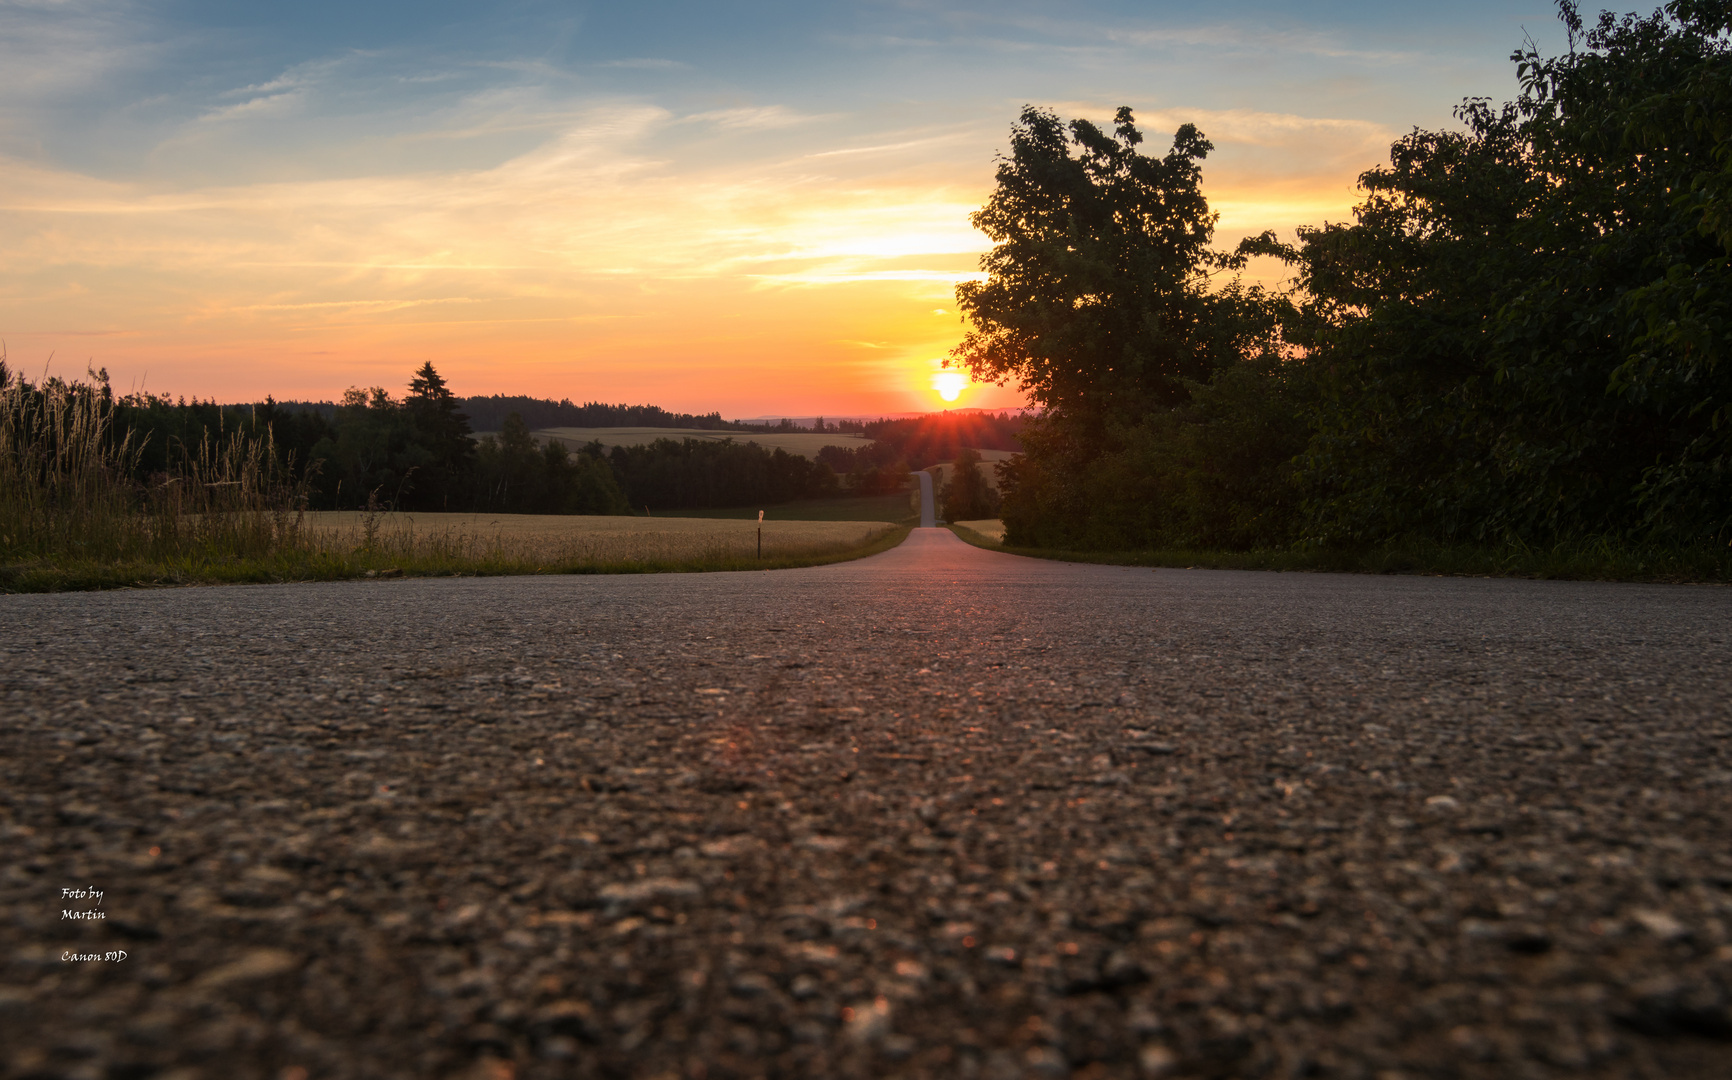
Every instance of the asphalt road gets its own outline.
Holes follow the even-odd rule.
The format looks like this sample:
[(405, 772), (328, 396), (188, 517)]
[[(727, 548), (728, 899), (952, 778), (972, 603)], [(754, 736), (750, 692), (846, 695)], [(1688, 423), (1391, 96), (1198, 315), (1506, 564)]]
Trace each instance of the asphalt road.
[(1716, 588), (1132, 569), (1068, 565), (979, 552), (939, 530), (918, 530), (904, 546), (869, 560), (812, 570), (683, 576), (430, 580), (0, 597), (0, 1036), (7, 1077), (871, 1077), (1726, 1077), (1732, 1054), (1730, 591)]

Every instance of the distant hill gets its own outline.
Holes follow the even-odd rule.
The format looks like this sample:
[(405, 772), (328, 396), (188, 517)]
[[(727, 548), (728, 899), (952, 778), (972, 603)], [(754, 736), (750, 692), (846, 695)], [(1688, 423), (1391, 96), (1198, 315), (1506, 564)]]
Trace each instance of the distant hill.
[[(672, 412), (653, 405), (608, 404), (593, 402), (578, 405), (567, 399), (557, 401), (520, 395), (457, 397), (458, 410), (468, 416), (471, 429), (478, 432), (496, 432), (502, 429), (507, 415), (516, 411), (530, 428), (567, 427), (645, 427), (707, 430), (763, 430), (767, 425), (724, 420), (718, 412), (702, 415)], [(328, 401), (291, 401), (273, 402), (277, 407), (291, 412), (308, 411), (332, 420), (338, 405)]]
[(700, 429), (672, 429), (653, 427), (602, 426), (589, 428), (565, 427), (532, 430), (532, 435), (542, 439), (555, 438), (575, 451), (595, 440), (605, 448), (646, 445), (661, 438), (715, 441), (730, 439), (740, 443), (753, 442), (770, 450), (778, 449), (816, 461), (823, 448), (833, 446), (853, 448), (867, 445), (868, 440), (858, 434), (824, 433), (774, 430), (742, 432), (733, 430), (719, 431)]
[(603, 427), (642, 427), (711, 430), (747, 430), (747, 425), (725, 420), (716, 412), (704, 415), (671, 412), (654, 405), (605, 404), (593, 402), (577, 405), (567, 399), (556, 401), (519, 395), (458, 398), (459, 409), (468, 416), (471, 428), (476, 431), (499, 431), (510, 413), (517, 412), (530, 429), (562, 427), (590, 428)]

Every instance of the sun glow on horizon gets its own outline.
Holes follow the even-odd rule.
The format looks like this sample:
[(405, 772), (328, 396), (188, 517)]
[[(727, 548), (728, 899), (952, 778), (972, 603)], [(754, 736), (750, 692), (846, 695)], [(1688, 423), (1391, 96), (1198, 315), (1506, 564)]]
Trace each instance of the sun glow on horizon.
[(962, 372), (946, 369), (932, 376), (932, 386), (945, 402), (955, 402), (971, 382), (969, 376)]
[[(1222, 250), (1243, 236), (1347, 217), (1357, 196), (1354, 180), (1403, 128), (1382, 112), (1305, 98), (1269, 112), (1147, 82), (1141, 46), (1123, 50), (1125, 87), (1106, 100), (1072, 100), (1062, 73), (1040, 93), (984, 58), (997, 90), (934, 119), (929, 95), (948, 101), (946, 82), (847, 82), (850, 113), (804, 112), (787, 103), (810, 98), (805, 82), (758, 81), (738, 91), (753, 103), (691, 112), (709, 78), (702, 63), (617, 58), (572, 83), (557, 65), (450, 67), (451, 56), (354, 52), (285, 69), (270, 50), (246, 57), (244, 78), (216, 51), (204, 76), (188, 82), (177, 63), (153, 61), (152, 76), (174, 99), (112, 152), (86, 153), (103, 118), (137, 97), (137, 86), (114, 75), (72, 119), (46, 98), (7, 116), (11, 141), (0, 140), (0, 209), (8, 221), (11, 259), (0, 270), (0, 329), (15, 367), (45, 370), (57, 355), (112, 372), (117, 385), (227, 400), (335, 400), (345, 385), (402, 387), (411, 371), (430, 361), (460, 395), (500, 393), (653, 403), (669, 409), (734, 416), (886, 414), (940, 408), (1019, 409), (1028, 403), (1016, 386), (977, 381), (941, 362), (967, 331), (954, 288), (985, 279), (980, 260), (992, 243), (970, 220), (990, 196), (1012, 100), (1042, 100), (1065, 116), (1105, 117), (1127, 102), (1156, 146), (1178, 124), (1196, 121), (1216, 145), (1205, 180)], [(1268, 260), (1249, 268), (1247, 282), (1283, 286), (1287, 268)], [(402, 82), (423, 68), (454, 73), (450, 82)], [(70, 49), (51, 53), (42, 72), (77, 65)], [(74, 28), (70, 15), (48, 12), (38, 30)]]

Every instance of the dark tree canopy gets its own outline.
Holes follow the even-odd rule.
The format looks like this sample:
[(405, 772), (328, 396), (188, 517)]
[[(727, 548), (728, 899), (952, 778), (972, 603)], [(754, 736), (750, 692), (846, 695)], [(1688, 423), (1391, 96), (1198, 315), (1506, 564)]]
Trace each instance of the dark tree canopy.
[(952, 356), (980, 379), (1017, 382), (1045, 411), (1019, 433), (1024, 456), (1000, 470), (1006, 526), (1014, 543), (1078, 546), (1141, 546), (1155, 541), (1174, 514), (1158, 493), (1149, 446), (1153, 429), (1234, 365), (1280, 351), (1276, 306), (1258, 290), (1214, 286), (1214, 276), (1242, 268), (1244, 258), (1210, 248), (1216, 219), (1201, 190), (1201, 165), (1212, 146), (1192, 124), (1181, 126), (1164, 157), (1145, 156), (1130, 108), (1119, 108), (1110, 134), (1085, 119), (1063, 123), (1050, 111), (1028, 107), (1012, 129), (1010, 155), (999, 160), (996, 189), (972, 221), (996, 243), (980, 264), (988, 279), (958, 286), (958, 304), (974, 325)]
[(412, 447), (407, 456), (416, 473), (404, 499), (405, 506), (430, 510), (451, 509), (450, 495), (459, 480), (474, 464), (476, 451), (467, 416), (460, 412), (456, 399), (431, 363), (427, 362), (416, 372), (402, 407), (413, 433)]
[(1192, 124), (1177, 129), (1170, 152), (1158, 159), (1138, 152), (1143, 139), (1128, 108), (1119, 108), (1110, 134), (1084, 119), (1064, 124), (1051, 112), (1028, 106), (1012, 130), (1010, 155), (999, 160), (996, 191), (971, 219), (996, 245), (980, 262), (988, 280), (958, 286), (958, 304), (974, 326), (952, 355), (978, 378), (994, 381), (1014, 380), (1048, 412), (1099, 425), (1109, 413), (1123, 414), (1184, 400), (1184, 380), (1205, 379), (1228, 358), (1211, 315), (1210, 273), (1237, 266), (1238, 259), (1209, 249), (1216, 220), (1201, 191), (1201, 162), (1213, 147)]
[(1676, 3), (1648, 17), (1603, 15), (1586, 31), (1573, 3), (1560, 7), (1577, 47), (1549, 59), (1528, 48), (1514, 54), (1523, 94), (1502, 107), (1471, 99), (1458, 110), (1462, 131), (1415, 132), (1393, 145), (1390, 163), (1360, 178), (1367, 195), (1353, 223), (1302, 231), (1298, 249), (1288, 249), (1313, 315), (1311, 366), (1322, 396), (1300, 478), (1309, 484), (1313, 535), (1340, 542), (1377, 541), (1414, 533), (1453, 539), (1530, 542), (1610, 532), (1683, 538), (1715, 535), (1732, 512), (1732, 386), (1725, 360), (1732, 320), (1731, 236), (1723, 228), (1732, 102), (1732, 57), (1724, 34), (1727, 4)]
[(1604, 538), (1671, 545), (1721, 544), (1732, 536), (1732, 2), (1679, 0), (1650, 15), (1582, 17), (1572, 0), (1559, 4), (1572, 47), (1557, 57), (1525, 47), (1512, 56), (1521, 90), (1514, 102), (1464, 101), (1451, 130), (1416, 130), (1393, 144), (1388, 163), (1365, 172), (1353, 221), (1301, 229), (1295, 246), (1266, 235), (1241, 245), (1238, 255), (1275, 254), (1294, 265), (1298, 286), (1286, 299), (1209, 283), (1210, 274), (1237, 264), (1207, 247), (1213, 222), (1200, 191), (1201, 134), (1183, 127), (1165, 159), (1142, 158), (1128, 109), (1112, 134), (1029, 108), (1017, 124), (992, 197), (974, 220), (996, 243), (983, 263), (990, 279), (958, 290), (975, 328), (955, 354), (979, 376), (1017, 379), (1048, 411), (1021, 434), (1028, 452), (1001, 473), (1011, 542), (1101, 547), (1375, 545), (1407, 541), (1532, 545)]
[(954, 460), (954, 471), (946, 483), (942, 503), (942, 514), (945, 519), (952, 522), (996, 518), (1000, 508), (1000, 497), (988, 482), (981, 468), (982, 458), (975, 449), (962, 449)]

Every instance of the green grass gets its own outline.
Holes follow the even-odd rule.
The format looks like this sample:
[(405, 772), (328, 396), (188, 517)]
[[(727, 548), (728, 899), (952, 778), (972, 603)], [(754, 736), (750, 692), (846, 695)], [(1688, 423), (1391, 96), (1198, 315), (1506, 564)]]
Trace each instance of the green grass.
[(510, 554), (480, 557), (455, 553), (425, 544), (412, 551), (383, 552), (312, 550), (288, 550), (264, 556), (242, 557), (188, 555), (171, 558), (124, 560), (76, 559), (35, 560), (0, 566), (0, 592), (25, 593), (218, 584), (329, 581), (376, 577), (426, 577), (570, 574), (625, 574), (771, 570), (823, 565), (870, 556), (894, 547), (908, 537), (908, 526), (898, 526), (866, 544), (817, 548), (797, 554), (766, 557), (706, 556), (683, 559), (618, 560), (583, 560), (541, 559)]
[(1188, 550), (1105, 552), (1013, 547), (997, 543), (970, 530), (952, 525), (951, 530), (962, 540), (987, 550), (1069, 562), (1156, 567), (1445, 576), (1502, 577), (1537, 579), (1680, 583), (1732, 583), (1732, 548), (1708, 545), (1686, 549), (1647, 547), (1609, 539), (1559, 544), (1548, 548), (1513, 545), (1494, 547), (1421, 542), (1363, 550), (1277, 550), (1246, 552), (1192, 551)]
[[(762, 508), (768, 521), (881, 521), (899, 523), (917, 522), (918, 514), (912, 507), (909, 493), (901, 492), (882, 496), (847, 497), (793, 502)], [(651, 517), (672, 517), (738, 519), (756, 519), (759, 507), (731, 508), (653, 511)]]

